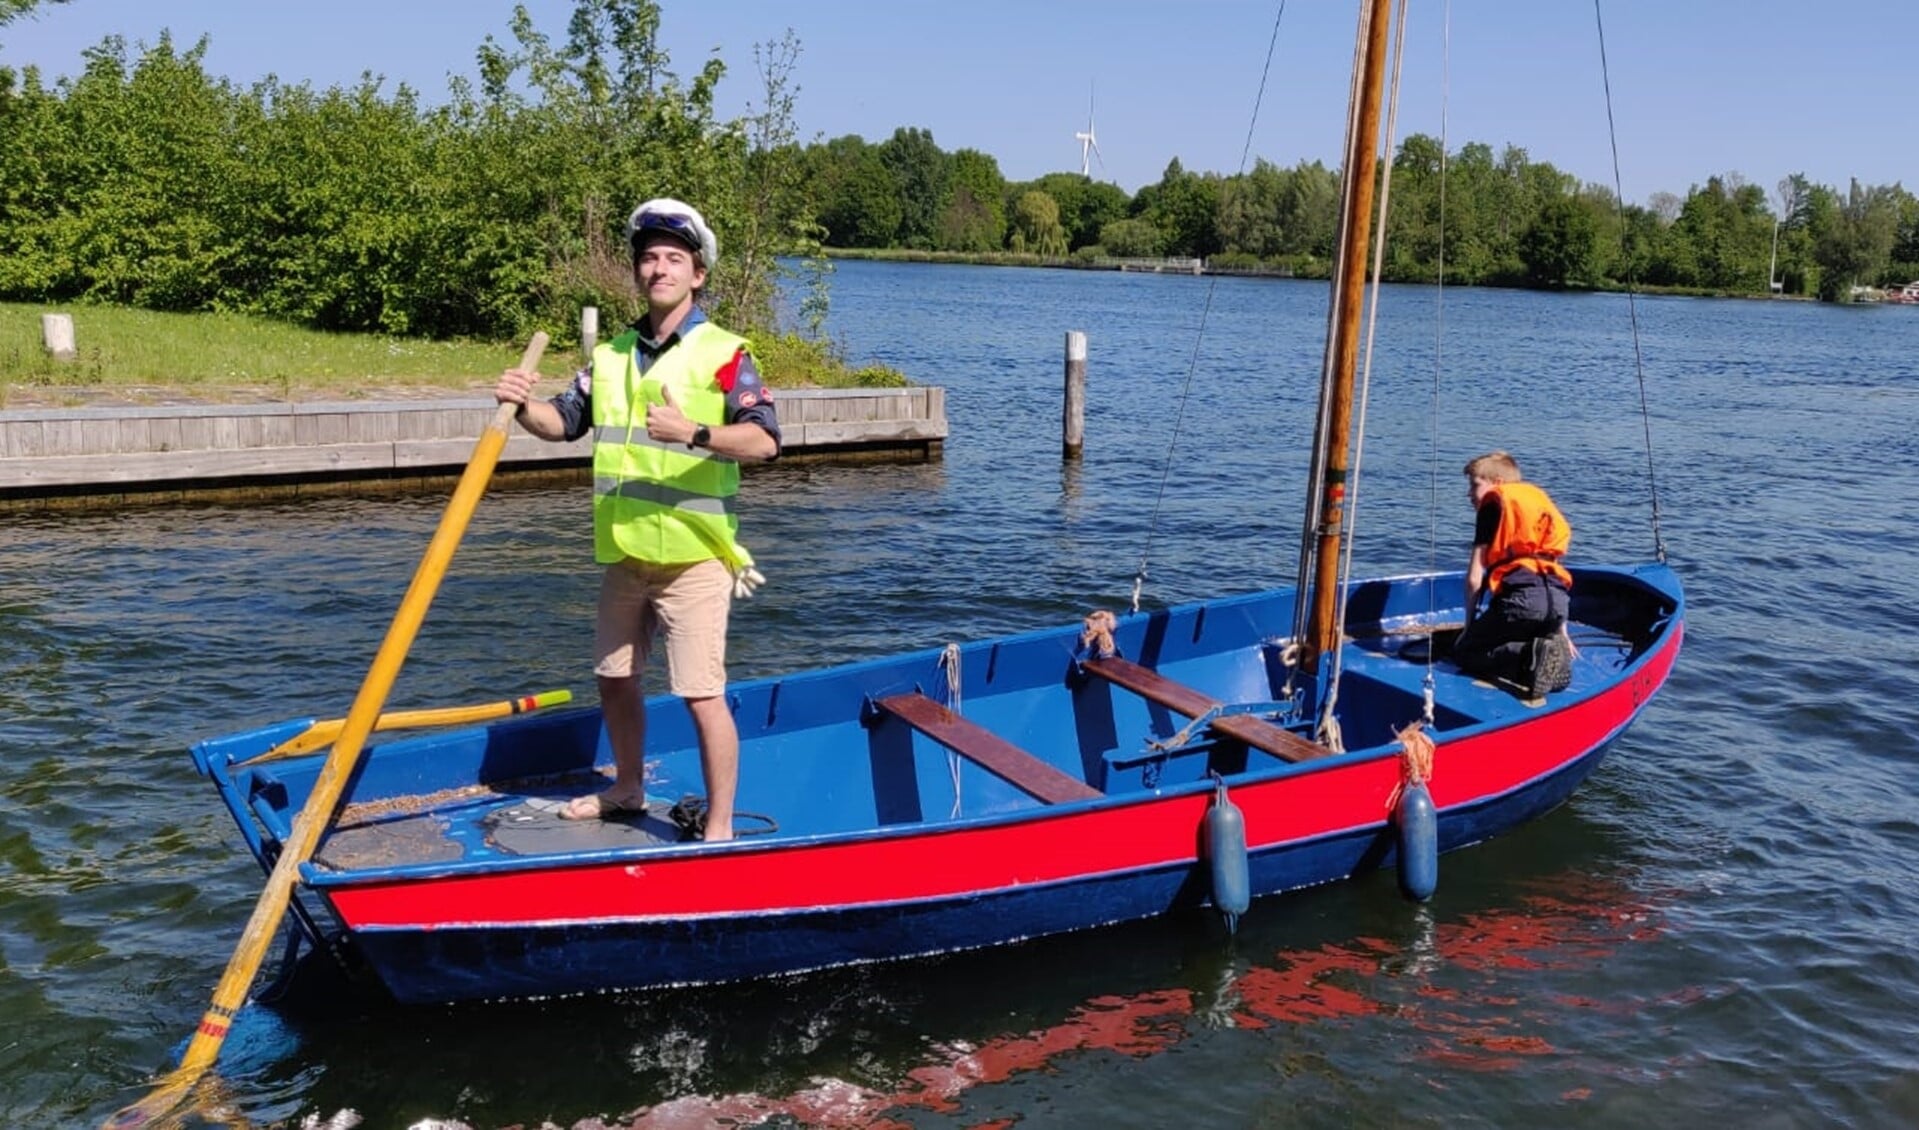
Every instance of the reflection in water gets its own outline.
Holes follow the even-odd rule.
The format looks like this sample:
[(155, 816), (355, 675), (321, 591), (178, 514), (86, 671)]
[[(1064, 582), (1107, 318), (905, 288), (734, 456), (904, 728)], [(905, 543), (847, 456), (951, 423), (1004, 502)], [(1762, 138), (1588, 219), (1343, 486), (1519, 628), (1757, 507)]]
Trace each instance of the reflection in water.
[(1567, 969), (1604, 962), (1619, 948), (1658, 935), (1656, 909), (1605, 883), (1566, 877), (1555, 894), (1529, 896), (1517, 907), (1469, 915), (1455, 923), (1435, 923), (1427, 907), (1410, 911), (1416, 922), (1409, 945), (1369, 937), (1225, 965), (1206, 991), (1169, 987), (1088, 998), (1045, 1028), (935, 1046), (888, 1089), (830, 1077), (778, 1097), (758, 1094), (689, 1095), (640, 1110), (625, 1125), (642, 1129), (790, 1120), (811, 1126), (903, 1126), (914, 1110), (958, 1115), (967, 1092), (1059, 1066), (1066, 1058), (1099, 1051), (1140, 1060), (1164, 1054), (1202, 1033), (1226, 1029), (1257, 1033), (1277, 1026), (1346, 1023), (1382, 1016), (1402, 1031), (1398, 1040), (1422, 1043), (1422, 1057), (1458, 1069), (1493, 1071), (1515, 1068), (1526, 1058), (1560, 1054), (1546, 1033), (1555, 1027), (1557, 1011), (1574, 1002), (1551, 1001), (1551, 1009), (1528, 1009), (1500, 979), (1509, 970)]
[[(571, 1001), (403, 1010), (404, 1023), (367, 1025), (364, 1020), (316, 1025), (303, 1052), (328, 1064), (324, 1078), (299, 1080), (321, 1110), (401, 1111), (481, 1128), (558, 1119), (562, 1124), (651, 1128), (760, 1124), (847, 1127), (924, 1125), (929, 1118), (976, 1126), (1001, 1086), (1019, 1087), (1109, 1061), (1147, 1072), (1190, 1051), (1213, 1065), (1205, 1087), (1232, 1096), (1230, 1108), (1251, 1109), (1265, 1074), (1219, 1066), (1288, 1063), (1288, 1072), (1338, 1073), (1339, 1048), (1364, 1045), (1368, 1072), (1501, 1072), (1574, 1055), (1560, 1039), (1587, 1040), (1579, 1019), (1637, 1006), (1575, 998), (1565, 991), (1634, 946), (1662, 936), (1661, 910), (1623, 884), (1555, 871), (1521, 881), (1527, 893), (1447, 918), (1398, 902), (1387, 881), (1343, 889), (1377, 919), (1330, 924), (1343, 940), (1287, 945), (1300, 932), (1286, 900), (1261, 902), (1236, 938), (1223, 937), (1205, 915), (1130, 925), (993, 952), (822, 973), (775, 982)], [(1178, 1120), (1179, 1095), (1155, 1095), (1118, 1105), (1082, 1097), (1074, 1108), (1098, 1123), (1124, 1112), (1138, 1125)], [(417, 1059), (392, 1063), (420, 1045), (461, 1066), (422, 1078)], [(1330, 888), (1297, 896), (1315, 916), (1349, 914)]]

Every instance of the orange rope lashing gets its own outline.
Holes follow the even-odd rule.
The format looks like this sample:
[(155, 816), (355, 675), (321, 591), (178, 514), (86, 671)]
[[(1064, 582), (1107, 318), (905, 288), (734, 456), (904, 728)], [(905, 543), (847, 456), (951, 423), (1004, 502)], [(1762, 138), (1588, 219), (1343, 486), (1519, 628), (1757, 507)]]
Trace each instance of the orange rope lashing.
[(1115, 656), (1118, 652), (1111, 632), (1117, 627), (1117, 620), (1114, 614), (1107, 610), (1099, 609), (1091, 612), (1085, 617), (1083, 630), (1079, 638), (1079, 645), (1095, 657), (1108, 658)]
[(1422, 722), (1416, 721), (1395, 732), (1403, 747), (1400, 757), (1400, 779), (1388, 799), (1386, 807), (1389, 814), (1396, 813), (1401, 796), (1408, 785), (1421, 784), (1429, 780), (1432, 774), (1436, 745), (1431, 737), (1424, 732)]

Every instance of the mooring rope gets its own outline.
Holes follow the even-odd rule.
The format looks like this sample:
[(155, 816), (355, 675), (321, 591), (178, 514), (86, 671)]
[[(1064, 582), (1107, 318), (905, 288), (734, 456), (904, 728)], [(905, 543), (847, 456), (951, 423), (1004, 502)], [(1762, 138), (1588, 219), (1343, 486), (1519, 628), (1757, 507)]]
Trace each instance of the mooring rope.
[[(1181, 393), (1175, 409), (1172, 433), (1150, 517), (1146, 538), (1132, 584), (1130, 609), (1135, 613), (1140, 611), (1143, 588), (1148, 574), (1148, 562), (1174, 460), (1186, 406), (1189, 400), (1208, 317), (1218, 283), (1217, 275), (1210, 278), (1200, 312), (1199, 323)], [(1269, 76), (1286, 3), (1281, 0), (1276, 13), (1262, 72), (1243, 146), (1239, 172), (1244, 173)]]

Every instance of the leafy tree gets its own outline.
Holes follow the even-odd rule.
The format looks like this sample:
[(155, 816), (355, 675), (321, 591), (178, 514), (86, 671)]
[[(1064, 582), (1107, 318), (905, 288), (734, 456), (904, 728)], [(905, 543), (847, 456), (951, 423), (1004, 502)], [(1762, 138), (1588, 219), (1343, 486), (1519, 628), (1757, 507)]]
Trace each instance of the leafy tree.
[(1681, 275), (1689, 284), (1727, 291), (1764, 290), (1769, 261), (1772, 218), (1767, 207), (1763, 191), (1730, 175), (1710, 177), (1703, 188), (1695, 187), (1686, 199), (1674, 228), (1678, 261), (1685, 266)]
[(929, 130), (902, 127), (878, 147), (880, 159), (891, 173), (900, 190), (901, 220), (896, 245), (919, 249), (934, 248), (941, 204), (947, 197), (952, 174), (950, 157), (936, 145)]
[(1058, 203), (1044, 191), (1030, 190), (1021, 195), (1015, 203), (1010, 220), (1011, 232), (1008, 245), (1016, 252), (1026, 252), (1049, 258), (1065, 257), (1068, 248), (1065, 231), (1060, 223)]
[(1002, 247), (1006, 229), (1004, 198), (1006, 183), (994, 158), (974, 149), (960, 149), (953, 154), (951, 160), (950, 194), (940, 212), (935, 246), (942, 250), (974, 253), (996, 251)]
[(808, 148), (807, 158), (826, 244), (844, 248), (882, 248), (891, 246), (902, 224), (901, 187), (876, 150), (854, 134)]
[(1099, 245), (1108, 255), (1131, 258), (1155, 258), (1164, 255), (1164, 235), (1151, 222), (1138, 218), (1126, 218), (1109, 222), (1101, 231)]
[(749, 148), (741, 214), (743, 234), (736, 242), (739, 289), (735, 297), (735, 316), (752, 326), (772, 326), (776, 323), (775, 286), (780, 278), (796, 277), (799, 271), (782, 266), (777, 256), (803, 256), (811, 278), (807, 314), (816, 335), (826, 315), (825, 263), (820, 238), (822, 230), (813, 213), (808, 193), (805, 161), (796, 141), (794, 110), (798, 90), (790, 78), (800, 50), (797, 37), (789, 30), (780, 41), (754, 48), (763, 86), (763, 101), (747, 118)]
[(1008, 186), (1009, 203), (1030, 190), (1042, 191), (1054, 199), (1059, 208), (1061, 224), (1066, 231), (1069, 247), (1075, 250), (1101, 242), (1103, 225), (1126, 216), (1129, 201), (1126, 193), (1116, 185), (1096, 181), (1077, 173), (1058, 172), (1047, 174), (1028, 184)]
[(1876, 279), (1887, 263), (1897, 233), (1898, 209), (1896, 187), (1862, 187), (1856, 178), (1851, 181), (1848, 193), (1835, 201), (1836, 207), (1822, 218), (1815, 235), (1814, 258), (1821, 270), (1819, 297), (1831, 301), (1849, 301), (1855, 287)]
[(1896, 216), (1893, 243), (1889, 253), (1890, 264), (1882, 279), (1887, 285), (1902, 285), (1907, 282), (1919, 279), (1919, 199), (1896, 184), (1893, 189)]
[(1217, 219), (1221, 182), (1217, 175), (1187, 173), (1177, 158), (1172, 158), (1157, 184), (1142, 189), (1134, 203), (1135, 215), (1146, 219), (1166, 234), (1167, 254), (1202, 258), (1220, 250)]
[(1281, 255), (1284, 234), (1281, 224), (1281, 210), (1290, 174), (1260, 157), (1250, 172), (1228, 178), (1220, 184), (1217, 243), (1226, 252), (1240, 252), (1263, 258)]
[(1519, 250), (1529, 280), (1538, 286), (1557, 288), (1590, 281), (1595, 273), (1597, 233), (1593, 213), (1576, 197), (1566, 196), (1547, 201), (1521, 236)]
[[(0, 26), (3, 26), (29, 13), (43, 2), (42, 0), (0, 0)], [(43, 0), (48, 4), (65, 3), (69, 0)]]

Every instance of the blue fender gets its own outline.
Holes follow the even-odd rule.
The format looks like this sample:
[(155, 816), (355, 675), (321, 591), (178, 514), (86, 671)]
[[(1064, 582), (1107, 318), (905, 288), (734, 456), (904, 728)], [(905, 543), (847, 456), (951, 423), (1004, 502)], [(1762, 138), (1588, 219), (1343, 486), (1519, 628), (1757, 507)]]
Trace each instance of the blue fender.
[(1250, 900), (1250, 881), (1244, 816), (1228, 797), (1224, 781), (1218, 781), (1214, 797), (1203, 819), (1202, 830), (1211, 876), (1213, 903), (1225, 919), (1229, 932), (1234, 931), (1239, 917), (1248, 908)]
[(1403, 788), (1395, 812), (1398, 840), (1398, 877), (1401, 890), (1409, 899), (1424, 902), (1436, 891), (1438, 862), (1436, 807), (1424, 782), (1409, 782)]

